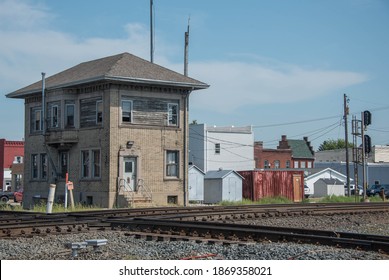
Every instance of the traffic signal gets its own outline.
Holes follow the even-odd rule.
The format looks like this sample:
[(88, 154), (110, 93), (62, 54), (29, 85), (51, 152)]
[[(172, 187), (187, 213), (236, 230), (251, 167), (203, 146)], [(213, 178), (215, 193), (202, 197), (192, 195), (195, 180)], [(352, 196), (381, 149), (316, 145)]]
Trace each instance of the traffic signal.
[(367, 126), (371, 124), (371, 115), (370, 111), (367, 111), (367, 110), (363, 112), (364, 118), (364, 125)]
[(371, 152), (371, 140), (370, 136), (365, 134), (364, 137), (364, 142), (365, 154), (367, 154)]

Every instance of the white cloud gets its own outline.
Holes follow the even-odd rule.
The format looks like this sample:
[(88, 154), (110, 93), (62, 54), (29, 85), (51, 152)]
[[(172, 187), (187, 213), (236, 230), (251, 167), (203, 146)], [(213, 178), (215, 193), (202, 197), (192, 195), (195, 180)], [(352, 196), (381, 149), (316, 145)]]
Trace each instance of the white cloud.
[(368, 79), (367, 75), (353, 72), (315, 69), (307, 69), (297, 66), (275, 64), (274, 67), (268, 64), (237, 62), (197, 62), (190, 64), (189, 70), (192, 76), (204, 82), (210, 84), (210, 88), (204, 93), (192, 96), (195, 101), (195, 106), (224, 113), (229, 112), (245, 105), (287, 103), (310, 99), (332, 93), (337, 90), (361, 83)]

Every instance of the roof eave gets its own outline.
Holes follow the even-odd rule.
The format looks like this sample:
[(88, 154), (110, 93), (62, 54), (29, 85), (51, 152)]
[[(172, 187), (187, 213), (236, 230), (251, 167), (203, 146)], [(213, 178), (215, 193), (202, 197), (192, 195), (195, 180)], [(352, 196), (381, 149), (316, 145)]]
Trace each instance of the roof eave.
[[(190, 83), (170, 81), (158, 80), (137, 78), (116, 76), (100, 76), (88, 79), (80, 80), (68, 83), (61, 84), (53, 86), (47, 86), (46, 89), (48, 90), (52, 90), (74, 86), (89, 83), (101, 81), (114, 81), (127, 82), (139, 84), (163, 85), (166, 86), (183, 87), (192, 90), (206, 89), (210, 86), (208, 84), (198, 83)], [(24, 98), (30, 95), (36, 94), (42, 91), (41, 89), (34, 89), (29, 91), (21, 92), (16, 91), (6, 95), (7, 98)]]

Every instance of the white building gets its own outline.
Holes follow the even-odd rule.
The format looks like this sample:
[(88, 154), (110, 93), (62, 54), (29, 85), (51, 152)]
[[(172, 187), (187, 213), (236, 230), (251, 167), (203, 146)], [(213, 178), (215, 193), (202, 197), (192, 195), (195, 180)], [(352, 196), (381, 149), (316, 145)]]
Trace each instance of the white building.
[(205, 172), (222, 169), (240, 171), (255, 169), (254, 154), (254, 135), (251, 126), (239, 127), (229, 126), (231, 127), (224, 127), (208, 126), (205, 124), (190, 124), (189, 129), (189, 161)]
[(376, 145), (374, 146), (373, 147), (373, 162), (378, 163), (382, 163), (389, 162), (389, 145)]
[[(320, 180), (323, 179), (335, 179), (339, 181), (343, 182), (343, 196), (344, 194), (344, 184), (347, 180), (347, 176), (330, 168), (326, 168), (324, 169), (313, 173), (305, 178), (305, 185), (307, 185), (309, 189), (309, 195), (313, 195), (315, 192), (315, 183)], [(352, 178), (351, 181), (353, 181)]]

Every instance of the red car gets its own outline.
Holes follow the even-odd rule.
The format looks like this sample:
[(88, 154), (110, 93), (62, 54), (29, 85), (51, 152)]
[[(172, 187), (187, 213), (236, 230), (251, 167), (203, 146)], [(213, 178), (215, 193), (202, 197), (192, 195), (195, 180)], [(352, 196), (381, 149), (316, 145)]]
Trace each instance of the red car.
[(14, 193), (14, 202), (22, 202), (23, 196), (23, 190), (21, 189), (15, 192)]

